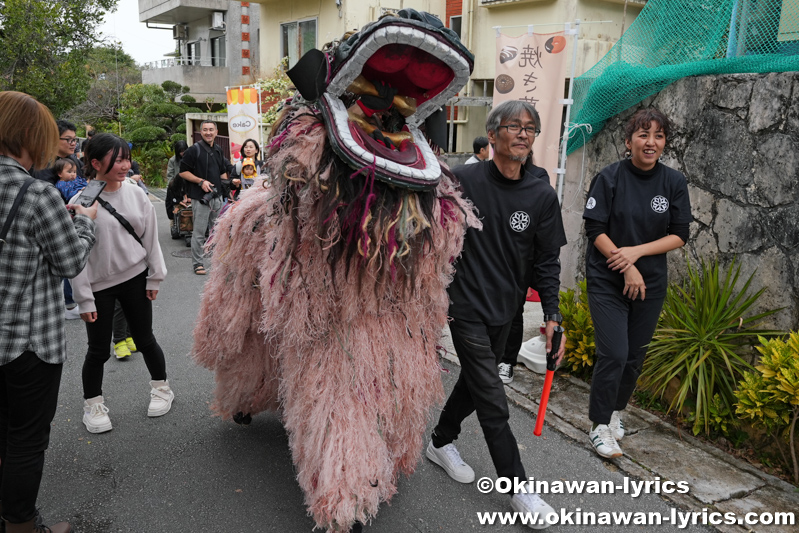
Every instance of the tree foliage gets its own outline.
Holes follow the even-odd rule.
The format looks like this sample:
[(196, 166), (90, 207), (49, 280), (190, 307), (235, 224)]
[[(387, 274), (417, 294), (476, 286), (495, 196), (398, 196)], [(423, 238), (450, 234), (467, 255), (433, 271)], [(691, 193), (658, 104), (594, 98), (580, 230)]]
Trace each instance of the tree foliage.
[(123, 137), (136, 144), (145, 144), (168, 140), (173, 141), (185, 139), (185, 114), (197, 110), (187, 104), (196, 102), (194, 98), (187, 94), (190, 88), (171, 81), (166, 81), (161, 84), (138, 84), (128, 85), (122, 94), (119, 115), (123, 129)]
[(166, 81), (161, 84), (135, 84), (126, 86), (121, 98), (119, 116), (122, 126), (122, 136), (134, 144), (134, 152), (139, 163), (144, 177), (149, 184), (159, 186), (163, 185), (166, 165), (171, 153), (171, 144), (176, 141), (186, 139), (185, 113), (198, 111), (195, 107), (188, 105), (196, 100), (188, 94), (190, 88), (171, 81)]
[(96, 30), (106, 12), (114, 8), (119, 0), (0, 0), (0, 90), (15, 90), (30, 94), (49, 107), (56, 117), (75, 106), (84, 99), (92, 81), (86, 69), (86, 56), (97, 41)]
[(117, 127), (111, 125), (119, 119), (118, 108), (126, 85), (141, 83), (141, 71), (132, 57), (122, 50), (118, 43), (110, 46), (104, 45), (93, 48), (89, 53), (84, 67), (89, 75), (91, 84), (85, 100), (67, 112), (66, 117), (78, 124), (91, 124), (97, 131), (117, 131)]

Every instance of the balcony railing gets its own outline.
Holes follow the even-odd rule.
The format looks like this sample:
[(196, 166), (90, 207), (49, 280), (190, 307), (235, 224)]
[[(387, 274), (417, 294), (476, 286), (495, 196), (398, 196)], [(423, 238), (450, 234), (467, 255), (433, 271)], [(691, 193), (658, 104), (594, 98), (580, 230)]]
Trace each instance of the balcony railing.
[(220, 57), (216, 58), (212, 57), (202, 57), (200, 58), (167, 58), (149, 62), (146, 62), (142, 65), (145, 70), (149, 69), (168, 68), (178, 66), (192, 66), (215, 67), (226, 67), (226, 57)]

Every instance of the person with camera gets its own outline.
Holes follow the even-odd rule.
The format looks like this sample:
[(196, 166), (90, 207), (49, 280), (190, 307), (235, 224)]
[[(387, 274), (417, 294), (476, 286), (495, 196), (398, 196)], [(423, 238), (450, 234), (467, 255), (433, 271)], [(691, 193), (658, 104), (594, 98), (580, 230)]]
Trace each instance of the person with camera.
[(192, 255), (194, 274), (205, 275), (204, 256), (204, 247), (208, 232), (213, 226), (223, 204), (223, 180), (227, 180), (227, 165), (222, 149), (214, 144), (217, 133), (216, 123), (207, 119), (201, 123), (202, 141), (194, 144), (185, 153), (180, 164), (180, 175), (187, 183), (187, 196), (192, 199), (193, 224), (192, 245)]

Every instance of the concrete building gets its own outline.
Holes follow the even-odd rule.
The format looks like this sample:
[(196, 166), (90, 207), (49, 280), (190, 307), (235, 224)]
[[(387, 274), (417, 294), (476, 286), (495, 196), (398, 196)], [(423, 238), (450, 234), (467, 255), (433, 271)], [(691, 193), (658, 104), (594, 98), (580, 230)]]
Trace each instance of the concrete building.
[(368, 22), (375, 20), (387, 11), (398, 11), (403, 8), (413, 8), (417, 10), (429, 12), (444, 20), (446, 0), (296, 0), (289, 2), (282, 0), (259, 0), (251, 2), (253, 6), (252, 12), (256, 10), (254, 4), (260, 4), (261, 33), (265, 37), (260, 40), (260, 50), (261, 72), (268, 76), (284, 57), (288, 57), (290, 66), (294, 64), (303, 54), (312, 48), (322, 48), (324, 44), (340, 37), (347, 31), (358, 29)]
[(225, 87), (250, 84), (256, 80), (259, 74), (259, 8), (250, 8), (250, 3), (224, 0), (139, 0), (139, 20), (151, 27), (172, 31), (176, 46), (174, 50), (164, 50), (165, 58), (155, 59), (145, 64), (142, 74), (143, 83), (161, 83), (167, 79), (189, 87), (192, 94), (200, 103), (210, 98), (217, 103), (225, 103)]

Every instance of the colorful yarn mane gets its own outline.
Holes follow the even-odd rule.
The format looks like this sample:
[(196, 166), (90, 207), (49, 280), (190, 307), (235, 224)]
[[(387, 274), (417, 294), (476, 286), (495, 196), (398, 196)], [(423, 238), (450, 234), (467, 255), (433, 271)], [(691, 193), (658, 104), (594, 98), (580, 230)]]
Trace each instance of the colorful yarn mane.
[(460, 253), (467, 224), (478, 225), (469, 203), (462, 199), (448, 170), (434, 190), (413, 192), (374, 179), (374, 170), (367, 167), (355, 172), (333, 153), (319, 115), (310, 107), (287, 107), (269, 149), (268, 172), (274, 181), (257, 183), (218, 222), (211, 248), (214, 257), (195, 332), (194, 360), (217, 373), (214, 410), (226, 420), (238, 413), (281, 412), (301, 488), (317, 525), (332, 531), (348, 531), (355, 520), (366, 522), (376, 515), (380, 503), (393, 497), (399, 473), (411, 474), (418, 463), (430, 408), (443, 397), (436, 346), (446, 320), (448, 301), (445, 290), (453, 274), (452, 262)]

